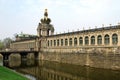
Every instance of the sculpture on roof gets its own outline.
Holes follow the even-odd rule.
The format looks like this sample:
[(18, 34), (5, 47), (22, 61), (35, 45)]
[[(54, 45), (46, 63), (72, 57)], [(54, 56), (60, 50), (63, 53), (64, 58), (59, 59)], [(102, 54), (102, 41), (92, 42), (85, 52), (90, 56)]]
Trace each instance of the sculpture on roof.
[(38, 37), (45, 36), (53, 35), (54, 33), (54, 28), (52, 24), (51, 23), (50, 24), (51, 20), (52, 19), (48, 18), (48, 14), (47, 9), (45, 9), (44, 16), (45, 17), (40, 20), (41, 21), (38, 25), (37, 31), (38, 35)]
[(52, 19), (48, 18), (48, 14), (47, 9), (45, 9), (44, 16), (44, 17), (45, 18), (41, 19), (41, 23), (44, 24), (50, 24), (51, 20)]

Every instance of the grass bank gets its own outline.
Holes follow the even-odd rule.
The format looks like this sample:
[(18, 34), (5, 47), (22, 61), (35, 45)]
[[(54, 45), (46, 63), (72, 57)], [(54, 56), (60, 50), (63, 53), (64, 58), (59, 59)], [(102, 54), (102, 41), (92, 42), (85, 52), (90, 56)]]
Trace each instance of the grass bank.
[(0, 80), (29, 80), (29, 79), (11, 70), (4, 67), (0, 66)]

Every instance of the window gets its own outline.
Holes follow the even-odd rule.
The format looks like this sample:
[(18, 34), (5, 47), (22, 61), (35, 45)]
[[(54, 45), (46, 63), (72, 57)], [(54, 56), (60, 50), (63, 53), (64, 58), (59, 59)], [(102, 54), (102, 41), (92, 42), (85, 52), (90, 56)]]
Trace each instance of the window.
[(109, 36), (107, 33), (104, 38), (105, 43), (104, 41), (105, 44), (109, 44), (110, 43)]
[(98, 35), (97, 39), (97, 43), (98, 45), (102, 44), (102, 36), (100, 35)]
[(89, 43), (89, 39), (87, 35), (85, 38), (85, 45), (88, 45)]
[(65, 46), (69, 45), (68, 44), (68, 39), (66, 37), (65, 42)]
[(51, 47), (52, 45), (52, 39), (51, 41)]
[(112, 44), (117, 44), (118, 42), (118, 35), (117, 34), (113, 34), (112, 37)]
[(92, 36), (91, 39), (91, 44), (94, 45), (95, 43), (95, 36)]
[(83, 38), (81, 36), (79, 39), (79, 44), (82, 45), (83, 43)]
[(56, 40), (54, 40), (54, 46), (56, 46)]
[(75, 36), (74, 40), (74, 44), (76, 47), (77, 43), (77, 38)]
[(59, 46), (59, 39), (57, 39), (57, 46)]
[(63, 46), (63, 39), (61, 39), (61, 46)]
[(72, 38), (69, 38), (69, 45), (72, 46)]
[(48, 47), (49, 45), (49, 39), (48, 41)]

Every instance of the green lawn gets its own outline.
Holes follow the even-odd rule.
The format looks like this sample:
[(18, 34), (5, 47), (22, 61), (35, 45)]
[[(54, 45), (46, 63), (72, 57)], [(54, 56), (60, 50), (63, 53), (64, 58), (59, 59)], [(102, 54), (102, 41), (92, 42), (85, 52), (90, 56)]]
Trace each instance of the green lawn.
[(4, 67), (0, 66), (0, 80), (30, 80), (25, 77), (11, 70)]

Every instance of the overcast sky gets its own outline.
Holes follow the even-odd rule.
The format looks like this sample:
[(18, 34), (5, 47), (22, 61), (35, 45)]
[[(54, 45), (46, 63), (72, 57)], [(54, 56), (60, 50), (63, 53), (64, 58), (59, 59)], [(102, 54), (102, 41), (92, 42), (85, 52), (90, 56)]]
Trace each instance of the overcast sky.
[(68, 32), (69, 29), (69, 31), (83, 30), (83, 28), (84, 26), (84, 29), (95, 28), (95, 26), (100, 27), (102, 27), (102, 23), (103, 24), (106, 26), (110, 25), (108, 24), (117, 25), (119, 21), (120, 23), (120, 0), (0, 0), (0, 39), (3, 39), (7, 37), (11, 37), (11, 39), (14, 35), (14, 34), (23, 32), (24, 33), (33, 34), (37, 34), (37, 30), (36, 32), (37, 26), (41, 18), (43, 18), (44, 11), (47, 7), (48, 11), (48, 17), (52, 20), (51, 24), (53, 24), (55, 29), (55, 34), (58, 33)]

